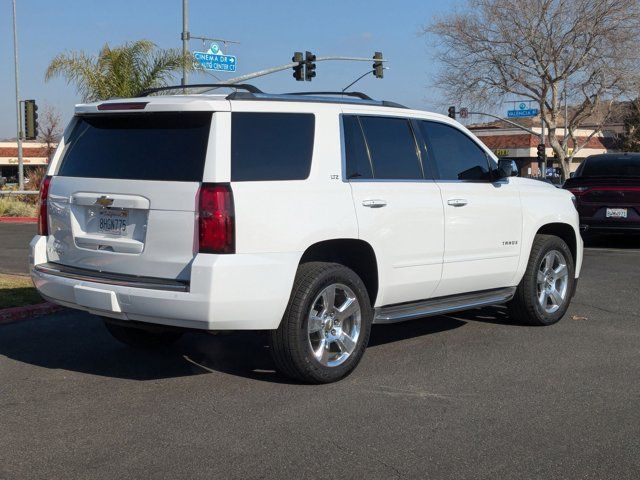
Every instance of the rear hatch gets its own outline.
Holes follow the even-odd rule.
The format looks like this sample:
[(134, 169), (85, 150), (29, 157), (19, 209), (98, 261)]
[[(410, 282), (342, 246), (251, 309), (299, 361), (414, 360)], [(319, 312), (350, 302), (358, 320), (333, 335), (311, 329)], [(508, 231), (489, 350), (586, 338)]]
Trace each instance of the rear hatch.
[(78, 115), (69, 134), (64, 139), (64, 147), (57, 171), (51, 181), (48, 200), (49, 234), (47, 245), (48, 261), (73, 267), (120, 274), (183, 280), (189, 280), (191, 266), (197, 247), (196, 215), (198, 190), (202, 179), (213, 112), (187, 112), (115, 113)]

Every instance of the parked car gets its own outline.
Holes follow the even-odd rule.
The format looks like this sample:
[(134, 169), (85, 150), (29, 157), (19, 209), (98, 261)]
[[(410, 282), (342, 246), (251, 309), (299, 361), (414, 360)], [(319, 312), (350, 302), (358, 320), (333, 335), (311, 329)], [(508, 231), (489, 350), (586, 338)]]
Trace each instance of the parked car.
[(502, 163), (467, 129), (447, 117), (365, 97), (270, 95), (252, 89), (228, 95), (164, 95), (79, 105), (50, 165), (42, 190), (38, 235), (31, 241), (31, 275), (38, 290), (47, 300), (102, 316), (111, 335), (126, 344), (145, 347), (167, 345), (187, 330), (268, 330), (275, 366), (286, 375), (307, 382), (324, 383), (338, 380), (351, 372), (362, 358), (372, 326), (506, 302), (514, 318), (530, 325), (549, 325), (559, 321), (568, 308), (581, 268), (583, 246), (571, 193), (542, 182), (512, 177), (511, 162)]
[(640, 232), (640, 153), (625, 153), (621, 154), (600, 154), (587, 157), (578, 168), (573, 176), (566, 181), (563, 187), (573, 193), (576, 198), (576, 206), (580, 216), (580, 227), (585, 233), (598, 232), (627, 232), (631, 231)]

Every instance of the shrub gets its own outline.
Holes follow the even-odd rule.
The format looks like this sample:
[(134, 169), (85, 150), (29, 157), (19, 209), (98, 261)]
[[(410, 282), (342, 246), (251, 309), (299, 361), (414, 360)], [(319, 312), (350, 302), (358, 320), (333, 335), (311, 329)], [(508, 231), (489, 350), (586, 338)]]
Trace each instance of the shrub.
[(0, 216), (19, 217), (35, 217), (37, 212), (37, 207), (33, 203), (29, 203), (13, 198), (6, 196), (2, 196), (0, 199)]

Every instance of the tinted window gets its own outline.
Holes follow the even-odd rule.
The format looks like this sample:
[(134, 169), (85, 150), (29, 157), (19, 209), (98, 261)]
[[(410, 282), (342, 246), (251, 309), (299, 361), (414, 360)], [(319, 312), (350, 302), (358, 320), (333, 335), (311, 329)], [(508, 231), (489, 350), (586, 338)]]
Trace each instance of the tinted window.
[(488, 161), (485, 152), (472, 140), (465, 134), (457, 129), (448, 125), (436, 122), (421, 121), (420, 125), (423, 134), (428, 141), (429, 153), (434, 160), (439, 174), (439, 178), (445, 180), (483, 180), (489, 177)]
[(315, 118), (313, 114), (268, 113), (232, 113), (232, 154), (231, 175), (232, 181), (287, 180), (299, 180), (307, 178), (310, 171), (313, 147)]
[(583, 177), (640, 177), (640, 157), (588, 157), (585, 161), (579, 175)]
[(58, 175), (76, 177), (148, 180), (187, 181), (202, 181), (203, 172), (212, 114), (211, 112), (190, 112), (186, 113), (152, 113), (125, 115), (114, 114), (80, 116), (67, 141)]
[(377, 117), (361, 116), (360, 120), (370, 151), (374, 177), (378, 179), (422, 179), (423, 177), (417, 153), (416, 145), (410, 125), (406, 119), (385, 117)]
[(343, 116), (344, 139), (345, 143), (346, 171), (347, 179), (358, 178), (372, 178), (371, 164), (370, 164), (365, 142), (358, 118), (355, 116)]

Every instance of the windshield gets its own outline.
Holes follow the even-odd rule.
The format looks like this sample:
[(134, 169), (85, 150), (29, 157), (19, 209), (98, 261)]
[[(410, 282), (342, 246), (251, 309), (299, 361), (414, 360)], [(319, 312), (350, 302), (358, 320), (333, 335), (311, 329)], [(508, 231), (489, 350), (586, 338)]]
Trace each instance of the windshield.
[(65, 140), (65, 148), (58, 173), (59, 176), (119, 179), (202, 182), (203, 172), (212, 114), (211, 112), (162, 112), (157, 113), (117, 114), (79, 116), (71, 133)]

